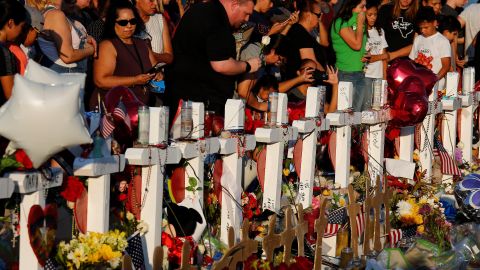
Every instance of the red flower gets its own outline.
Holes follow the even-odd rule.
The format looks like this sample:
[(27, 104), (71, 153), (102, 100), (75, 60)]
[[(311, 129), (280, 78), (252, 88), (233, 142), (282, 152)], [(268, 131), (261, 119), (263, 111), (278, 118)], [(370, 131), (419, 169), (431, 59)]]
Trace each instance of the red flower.
[(80, 196), (84, 190), (85, 188), (83, 184), (79, 179), (78, 177), (73, 176), (69, 176), (62, 186), (61, 196), (68, 201), (73, 202), (75, 202)]
[(275, 270), (286, 270), (290, 269), (287, 265), (287, 264), (283, 262), (281, 263), (277, 266), (276, 265)]
[(22, 164), (24, 166), (19, 170), (28, 169), (32, 169), (33, 167), (32, 161), (30, 159), (26, 153), (21, 149), (20, 149), (15, 152), (15, 157), (16, 161)]
[(127, 198), (127, 194), (123, 193), (120, 193), (117, 198), (119, 202), (122, 202), (126, 200)]

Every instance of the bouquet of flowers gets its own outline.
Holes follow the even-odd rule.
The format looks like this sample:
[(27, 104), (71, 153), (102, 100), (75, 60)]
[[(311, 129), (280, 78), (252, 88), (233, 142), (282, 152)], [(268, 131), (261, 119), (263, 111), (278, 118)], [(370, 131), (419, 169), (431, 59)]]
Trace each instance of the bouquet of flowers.
[(56, 261), (68, 269), (94, 269), (98, 268), (103, 269), (108, 268), (115, 269), (119, 268), (123, 252), (127, 246), (126, 234), (117, 230), (104, 233), (89, 232), (86, 234), (79, 234), (79, 236), (74, 238), (68, 243), (62, 241), (58, 246), (56, 257)]

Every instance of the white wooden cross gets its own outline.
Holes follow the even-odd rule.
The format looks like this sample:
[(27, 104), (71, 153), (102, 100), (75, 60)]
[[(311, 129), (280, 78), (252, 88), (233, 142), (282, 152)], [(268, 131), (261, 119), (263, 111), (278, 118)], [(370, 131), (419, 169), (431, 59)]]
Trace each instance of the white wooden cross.
[(20, 237), (19, 268), (32, 270), (37, 269), (43, 269), (39, 264), (35, 255), (31, 247), (28, 231), (28, 219), (30, 208), (34, 205), (39, 205), (44, 209), (46, 202), (46, 198), (49, 188), (57, 187), (62, 184), (63, 174), (62, 170), (59, 168), (51, 168), (51, 179), (47, 179), (39, 172), (16, 172), (6, 173), (5, 177), (10, 178), (15, 185), (15, 192), (23, 195), (22, 201), (20, 205)]
[[(293, 121), (292, 126), (297, 128), (303, 141), (301, 165), (299, 190), (296, 203), (301, 203), (305, 209), (311, 206), (313, 195), (313, 183), (316, 169), (315, 164), (316, 151), (317, 147), (318, 132), (324, 131), (329, 129), (329, 120), (320, 114), (320, 92), (318, 87), (309, 87), (307, 90), (306, 106), (305, 111), (305, 119)], [(320, 123), (319, 127), (316, 123)]]
[[(165, 175), (164, 168), (166, 164), (178, 164), (182, 156), (180, 151), (177, 147), (169, 146), (163, 149), (156, 147), (151, 146), (144, 148), (128, 148), (124, 156), (130, 165), (135, 165), (142, 166), (142, 198), (141, 219), (148, 224), (149, 229), (145, 236), (146, 248), (144, 245), (145, 264), (147, 269), (152, 269), (154, 260), (154, 251), (156, 247), (161, 245), (162, 222), (163, 204), (163, 188)], [(150, 140), (149, 144), (155, 145), (161, 142), (167, 142), (166, 134), (162, 133), (160, 128), (151, 128), (154, 127), (163, 126), (168, 127), (168, 114), (165, 113), (167, 109), (159, 110), (154, 110), (150, 109)]]
[[(242, 155), (245, 151), (254, 150), (256, 143), (254, 135), (243, 135), (239, 133), (244, 130), (245, 114), (245, 104), (243, 100), (228, 99), (226, 103), (225, 108), (224, 130), (232, 132), (232, 136), (228, 138), (219, 138), (220, 146), (220, 151), (223, 161), (223, 173), (221, 177), (222, 192), (221, 225), (221, 241), (228, 244), (228, 233), (229, 227), (233, 227), (235, 234), (235, 238), (239, 239), (239, 234), (242, 221), (242, 214), (241, 201), (243, 169)], [(240, 134), (234, 134), (235, 130)]]
[[(369, 125), (368, 130), (368, 149), (363, 149), (362, 151), (368, 150), (368, 169), (371, 181), (371, 186), (376, 180), (378, 176), (383, 183), (384, 161), (384, 153), (385, 135), (386, 123), (389, 119), (389, 113), (384, 109), (380, 110), (374, 110), (362, 111), (362, 123)], [(382, 80), (382, 97), (380, 105), (382, 109), (386, 102), (386, 92), (387, 84), (386, 80)]]
[(268, 144), (267, 145), (266, 150), (266, 163), (264, 188), (262, 208), (263, 210), (268, 209), (276, 213), (280, 210), (281, 204), (282, 168), (283, 170), (284, 150), (285, 144), (292, 140), (296, 140), (298, 136), (298, 131), (296, 127), (284, 126), (288, 122), (287, 111), (287, 107), (288, 99), (286, 93), (278, 93), (278, 108), (276, 126), (263, 128), (257, 128), (255, 132), (256, 141)]
[(74, 175), (79, 176), (88, 176), (88, 195), (87, 218), (87, 231), (91, 231), (103, 233), (107, 232), (109, 228), (110, 202), (110, 174), (124, 171), (125, 165), (125, 160), (124, 155), (115, 155), (106, 157), (85, 159), (81, 158), (76, 158), (74, 162)]
[(433, 147), (436, 119), (436, 115), (442, 112), (442, 103), (437, 101), (438, 94), (437, 90), (438, 86), (438, 81), (428, 99), (429, 103), (428, 112), (426, 118), (423, 120), (420, 133), (420, 159), (422, 170), (426, 170), (425, 177), (426, 179), (430, 179), (432, 175), (433, 167), (433, 159), (434, 161), (433, 152), (434, 145)]
[[(442, 104), (444, 112), (444, 116), (442, 120), (442, 142), (445, 149), (452, 158), (454, 158), (454, 153), (456, 146), (457, 124), (457, 110), (461, 108), (462, 104), (462, 100), (458, 96), (457, 88), (459, 80), (459, 74), (456, 72), (448, 72), (446, 76), (446, 96), (442, 100)], [(452, 176), (448, 175), (443, 175), (443, 183), (450, 183), (453, 181)]]
[(361, 122), (361, 112), (347, 113), (349, 112), (342, 112), (352, 107), (353, 99), (353, 84), (350, 82), (346, 82), (340, 81), (338, 88), (338, 111), (336, 112), (327, 114), (327, 118), (330, 122), (330, 126), (337, 126), (336, 135), (336, 157), (335, 183), (340, 185), (341, 188), (347, 188), (350, 174), (350, 162), (351, 140), (351, 130), (353, 125), (359, 125)]
[(474, 84), (475, 72), (474, 68), (468, 67), (470, 68), (465, 68), (463, 73), (462, 94), (460, 97), (462, 99), (461, 120), (461, 129), (460, 140), (463, 144), (462, 155), (463, 161), (470, 163), (472, 162), (472, 150), (473, 122), (473, 116), (477, 106), (478, 106), (478, 101), (476, 97), (476, 93), (473, 89)]
[(217, 137), (205, 138), (204, 135), (204, 117), (205, 115), (204, 104), (200, 102), (192, 102), (192, 110), (193, 128), (191, 136), (193, 140), (185, 141), (178, 141), (174, 144), (180, 149), (182, 156), (188, 164), (185, 168), (185, 187), (189, 186), (188, 178), (193, 177), (197, 178), (197, 186), (203, 190), (191, 191), (185, 190), (185, 198), (188, 197), (199, 199), (201, 205), (203, 206), (203, 201), (204, 171), (204, 160), (207, 154), (219, 153), (220, 144)]

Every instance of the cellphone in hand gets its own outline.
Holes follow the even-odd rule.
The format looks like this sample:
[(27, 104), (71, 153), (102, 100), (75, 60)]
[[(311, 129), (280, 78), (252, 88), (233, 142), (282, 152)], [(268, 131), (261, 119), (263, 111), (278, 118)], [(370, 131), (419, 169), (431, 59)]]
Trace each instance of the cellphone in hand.
[(159, 63), (157, 64), (150, 69), (147, 73), (150, 74), (155, 74), (161, 72), (163, 68), (166, 64), (167, 63)]

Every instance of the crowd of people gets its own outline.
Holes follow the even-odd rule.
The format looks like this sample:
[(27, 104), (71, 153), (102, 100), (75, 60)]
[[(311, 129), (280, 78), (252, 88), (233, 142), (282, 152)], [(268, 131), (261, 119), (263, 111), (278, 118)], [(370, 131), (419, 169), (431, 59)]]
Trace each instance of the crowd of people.
[[(327, 88), (326, 113), (336, 110), (338, 81), (352, 82), (354, 88), (353, 111), (361, 111), (370, 107), (373, 79), (385, 78), (388, 64), (396, 58), (409, 58), (430, 69), (438, 76), (440, 90), (447, 72), (458, 71), (467, 66), (479, 66), (479, 43), (475, 41), (480, 28), (480, 3), (470, 4), (464, 10), (465, 0), (367, 0), (178, 0), (174, 2), (167, 0), (28, 0), (23, 3), (17, 0), (0, 0), (0, 102), (0, 106), (11, 97), (15, 73), (23, 74), (28, 61), (36, 61), (42, 65), (60, 73), (83, 72), (88, 74), (85, 101), (87, 108), (95, 110), (106, 93), (117, 86), (129, 87), (141, 102), (150, 106), (169, 105), (173, 116), (181, 99), (204, 102), (206, 109), (222, 115), (226, 100), (235, 96), (245, 99), (249, 108), (261, 117), (268, 108), (268, 95), (272, 92), (287, 93), (291, 102), (304, 100), (308, 86), (323, 85)], [(158, 88), (152, 82), (164, 81), (166, 87)]]

